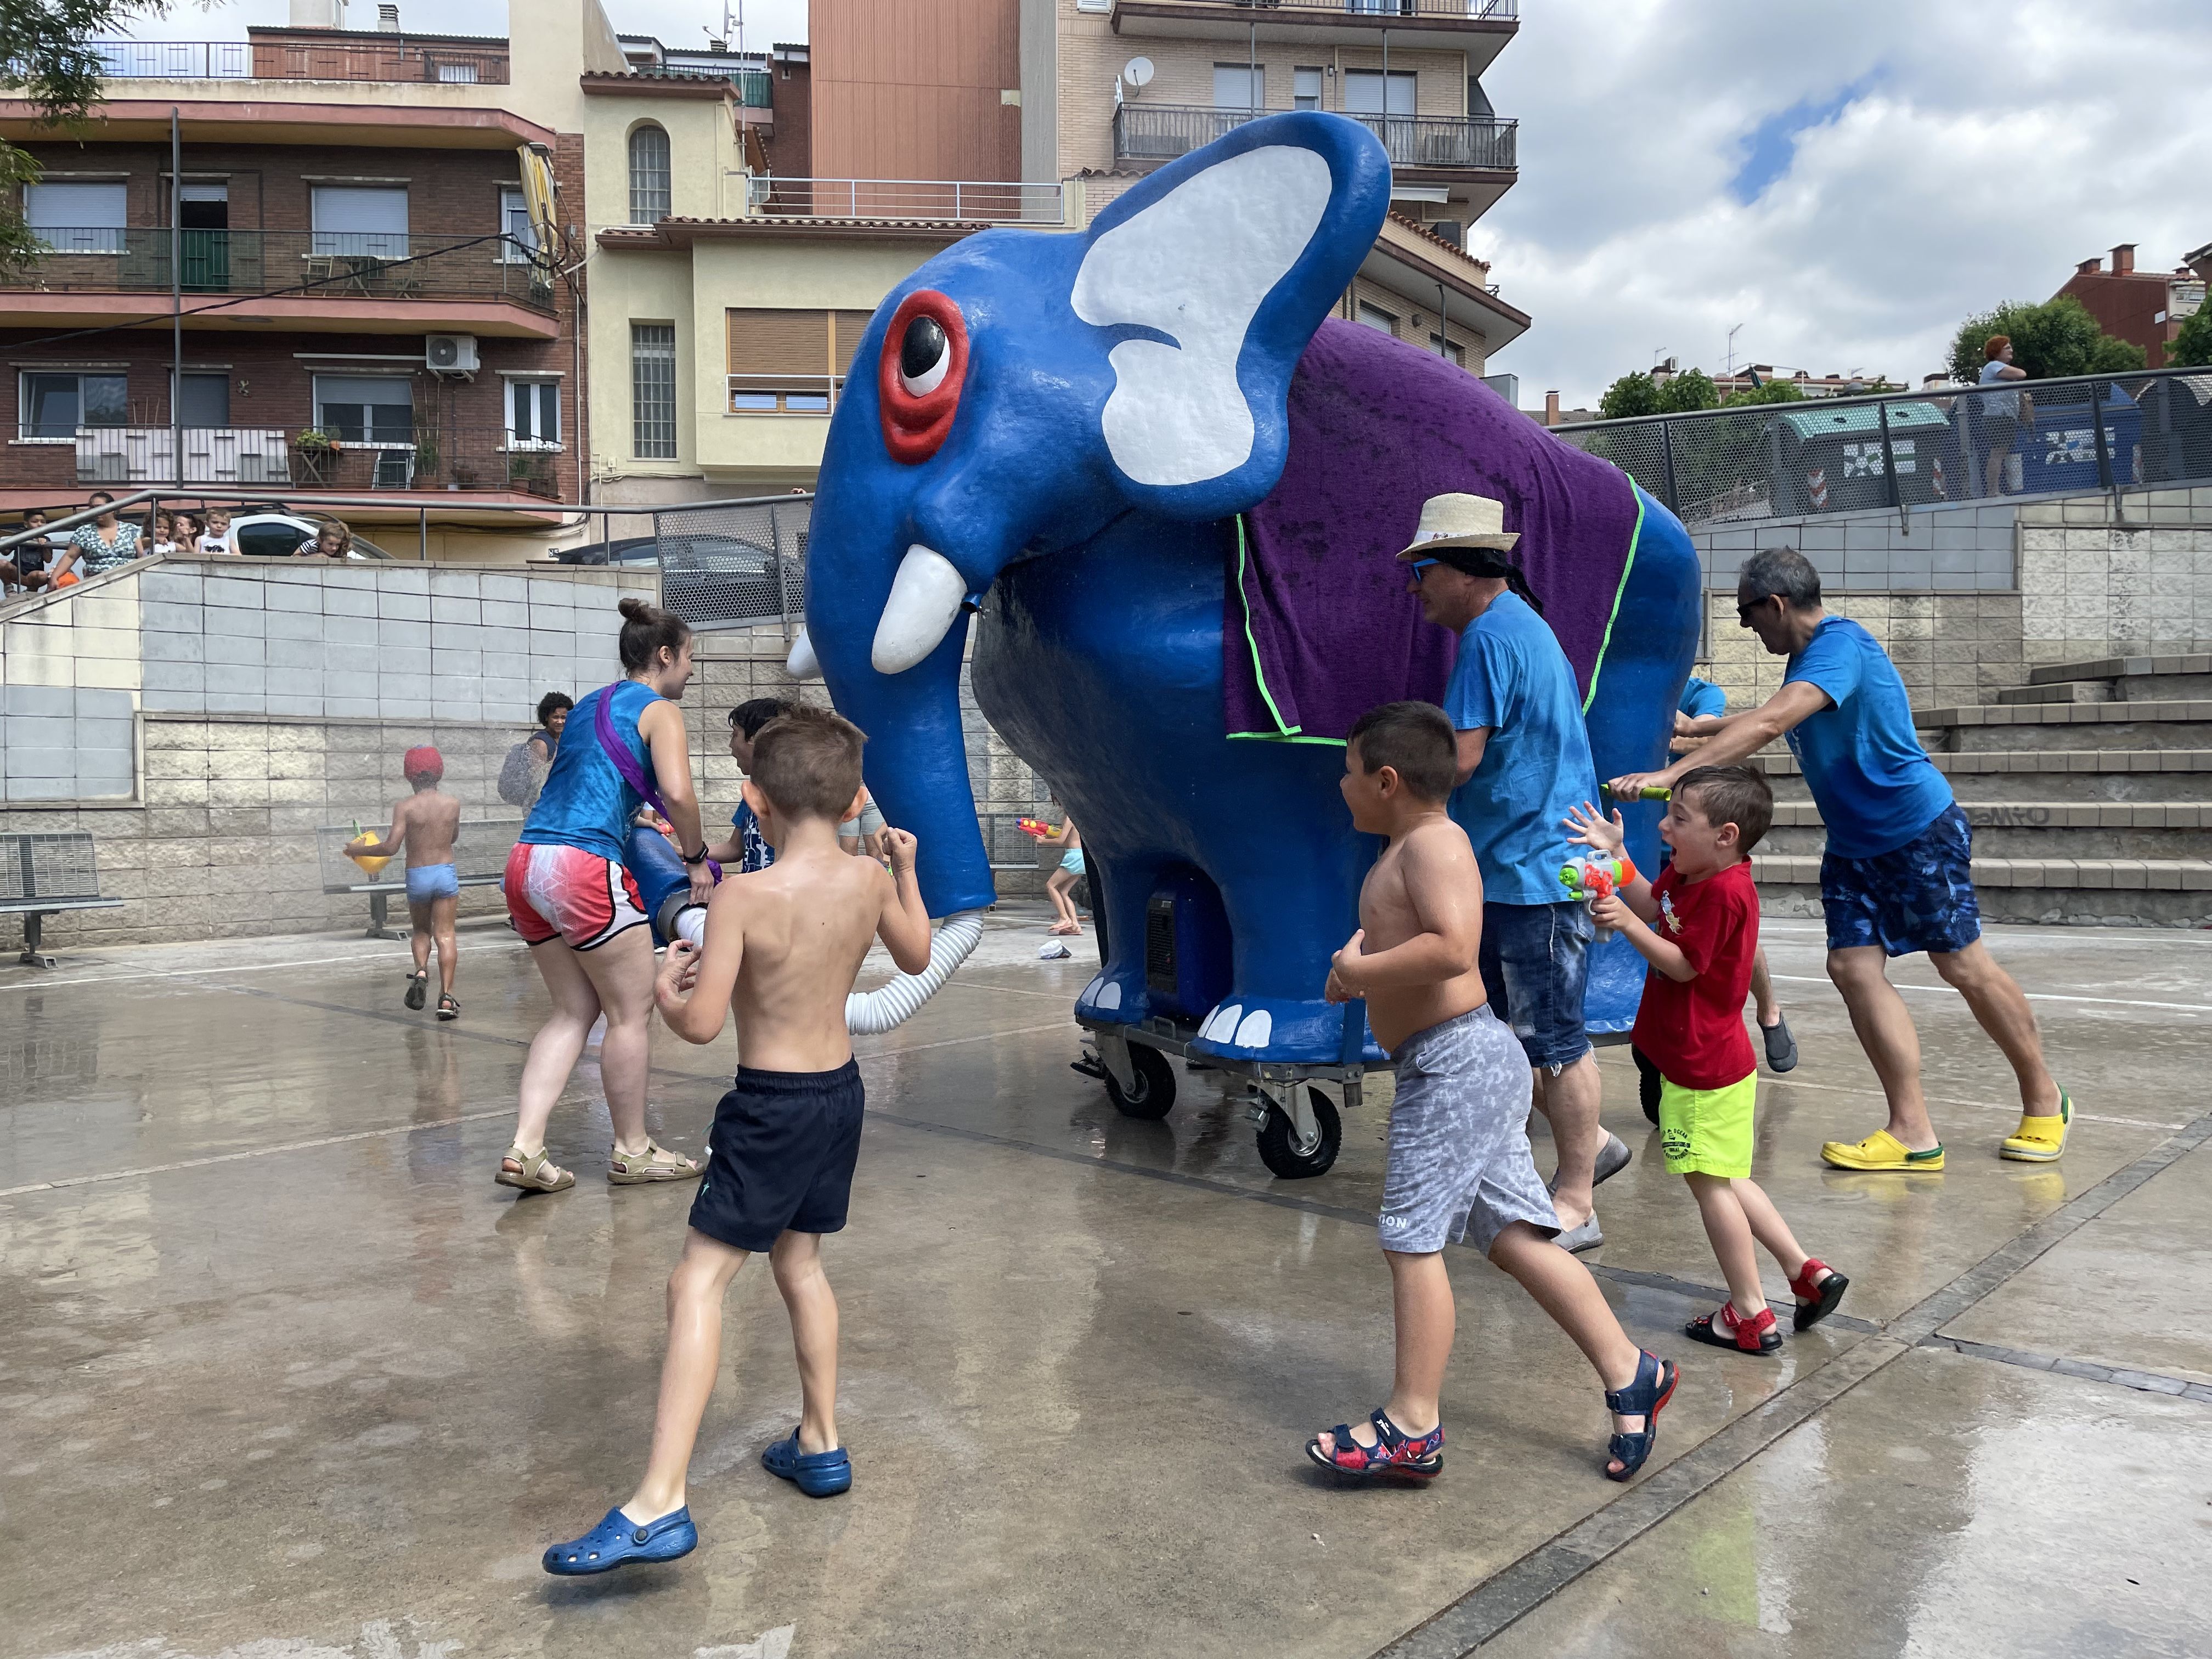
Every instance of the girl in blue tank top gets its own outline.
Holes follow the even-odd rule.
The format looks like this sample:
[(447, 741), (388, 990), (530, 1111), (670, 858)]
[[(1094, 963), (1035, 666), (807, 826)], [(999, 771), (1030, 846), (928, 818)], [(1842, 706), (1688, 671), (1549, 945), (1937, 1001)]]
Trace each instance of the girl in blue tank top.
[[(656, 787), (691, 874), (692, 897), (703, 903), (712, 892), (683, 717), (677, 705), (693, 672), (690, 630), (680, 619), (636, 598), (621, 601), (623, 680), (590, 693), (571, 712), (542, 790), (507, 863), (505, 890), (511, 921), (527, 945), (550, 994), (555, 1011), (532, 1042), (522, 1077), (517, 1132), (495, 1176), (498, 1183), (531, 1192), (559, 1192), (576, 1180), (546, 1156), (548, 1121), (597, 1020), (605, 1017), (600, 1064), (615, 1140), (607, 1177), (617, 1185), (699, 1178), (697, 1160), (659, 1146), (645, 1133), (645, 1093), (654, 975), (653, 942), (638, 886), (623, 864), (630, 823), (643, 800), (624, 772)], [(623, 750), (623, 766), (611, 757), (610, 744)]]
[(630, 824), (643, 799), (623, 778), (597, 735), (599, 704), (611, 699), (610, 714), (617, 740), (624, 744), (641, 771), (650, 777), (653, 764), (637, 722), (647, 708), (664, 699), (652, 687), (631, 678), (586, 695), (572, 713), (544, 785), (520, 837), (522, 843), (574, 846), (618, 864), (623, 858)]

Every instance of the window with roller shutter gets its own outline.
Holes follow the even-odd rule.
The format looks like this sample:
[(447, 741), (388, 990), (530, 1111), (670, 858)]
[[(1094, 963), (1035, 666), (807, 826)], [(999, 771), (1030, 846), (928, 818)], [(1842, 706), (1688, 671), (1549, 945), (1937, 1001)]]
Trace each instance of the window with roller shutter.
[(830, 412), (872, 313), (733, 307), (726, 312), (728, 343), (728, 411), (734, 414), (781, 413), (820, 415)]

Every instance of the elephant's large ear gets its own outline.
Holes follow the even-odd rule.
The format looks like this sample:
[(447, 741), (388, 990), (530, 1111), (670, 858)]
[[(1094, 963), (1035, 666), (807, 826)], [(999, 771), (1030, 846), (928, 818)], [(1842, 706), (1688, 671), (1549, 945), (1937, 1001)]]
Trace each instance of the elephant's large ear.
[(1362, 125), (1340, 116), (1298, 112), (1255, 120), (1154, 174), (1113, 203), (1094, 226), (1070, 297), (1077, 317), (1122, 336), (1109, 354), (1116, 384), (1099, 415), (1105, 447), (1131, 500), (1152, 511), (1187, 520), (1221, 517), (1252, 505), (1273, 488), (1286, 459), (1288, 386), (1301, 354), (1370, 250), (1389, 206), (1389, 161), (1380, 143)]

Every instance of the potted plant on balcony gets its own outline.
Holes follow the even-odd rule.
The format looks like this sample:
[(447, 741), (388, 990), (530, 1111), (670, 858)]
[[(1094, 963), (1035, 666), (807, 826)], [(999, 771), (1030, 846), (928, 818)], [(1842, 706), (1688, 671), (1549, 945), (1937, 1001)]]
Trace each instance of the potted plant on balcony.
[(441, 458), (436, 433), (426, 431), (416, 436), (414, 441), (413, 465), (413, 478), (418, 483), (434, 481), (439, 471)]
[(300, 461), (307, 481), (319, 484), (325, 483), (335, 457), (340, 453), (342, 447), (336, 435), (318, 428), (309, 428), (296, 433), (293, 441), (294, 453)]

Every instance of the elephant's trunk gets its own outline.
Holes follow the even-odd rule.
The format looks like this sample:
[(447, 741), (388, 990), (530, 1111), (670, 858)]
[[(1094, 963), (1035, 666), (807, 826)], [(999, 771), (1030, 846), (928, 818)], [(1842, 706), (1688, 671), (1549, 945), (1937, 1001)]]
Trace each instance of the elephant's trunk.
[(958, 687), (968, 618), (955, 617), (941, 644), (913, 665), (896, 673), (882, 673), (870, 660), (872, 641), (864, 636), (831, 649), (816, 641), (830, 695), (837, 708), (867, 734), (864, 772), (872, 794), (888, 823), (918, 837), (920, 883), (927, 908), (933, 917), (989, 906), (996, 897), (970, 785)]

